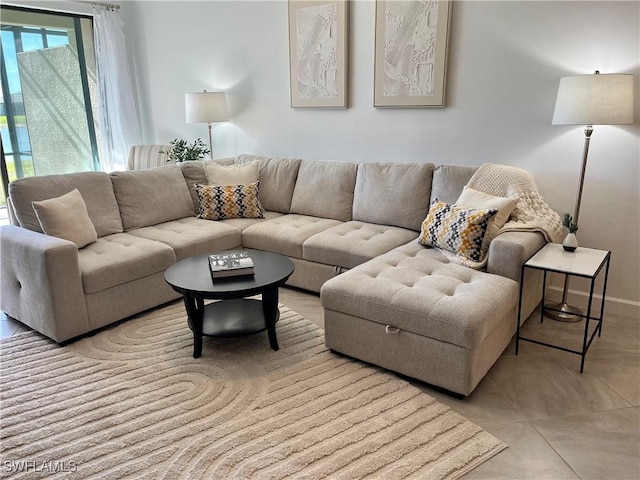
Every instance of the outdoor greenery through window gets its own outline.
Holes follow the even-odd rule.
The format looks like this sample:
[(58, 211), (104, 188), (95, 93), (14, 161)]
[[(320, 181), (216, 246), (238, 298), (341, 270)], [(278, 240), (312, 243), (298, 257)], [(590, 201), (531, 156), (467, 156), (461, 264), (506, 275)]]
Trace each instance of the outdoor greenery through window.
[[(0, 130), (3, 150), (2, 165), (3, 186), (16, 179), (28, 176), (67, 173), (99, 169), (97, 149), (99, 139), (94, 122), (97, 91), (91, 17), (38, 11), (2, 6), (0, 19), (1, 51)], [(0, 205), (5, 206), (5, 188), (0, 190)]]

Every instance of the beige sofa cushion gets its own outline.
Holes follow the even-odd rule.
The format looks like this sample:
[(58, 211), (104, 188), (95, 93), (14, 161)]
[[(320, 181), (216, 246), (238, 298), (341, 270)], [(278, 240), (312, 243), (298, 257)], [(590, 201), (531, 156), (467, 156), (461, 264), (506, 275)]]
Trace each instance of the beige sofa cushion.
[(169, 246), (174, 250), (177, 261), (196, 255), (204, 253), (237, 248), (241, 245), (241, 231), (235, 227), (221, 222), (199, 220), (194, 217), (187, 217), (151, 226), (145, 227), (128, 231), (131, 235), (163, 243)]
[(477, 166), (449, 165), (438, 165), (435, 169), (433, 175), (433, 180), (431, 190), (430, 204), (436, 199), (451, 204), (455, 203), (462, 192), (464, 187), (478, 168)]
[(10, 184), (9, 191), (15, 215), (19, 225), (30, 230), (42, 233), (41, 227), (32, 205), (32, 201), (40, 201), (62, 196), (77, 187), (87, 207), (88, 214), (99, 237), (110, 234), (122, 232), (123, 228), (118, 207), (109, 175), (102, 172), (82, 172), (72, 174), (29, 177), (16, 180)]
[(303, 247), (304, 260), (342, 267), (348, 269), (352, 268), (365, 262), (394, 248), (416, 239), (417, 235), (416, 231), (396, 227), (366, 223), (358, 221), (350, 221), (328, 229), (313, 236), (304, 242)]
[(97, 240), (97, 233), (88, 215), (86, 205), (79, 191), (75, 189), (62, 196), (46, 200), (32, 202), (33, 208), (45, 234), (71, 241), (81, 248)]
[(263, 218), (252, 219), (246, 218), (238, 218), (223, 220), (219, 222), (230, 225), (238, 229), (238, 230), (243, 231), (250, 226), (259, 223), (278, 217), (283, 216), (283, 213), (269, 211), (265, 211)]
[(222, 165), (212, 162), (208, 162), (203, 164), (208, 184), (222, 186), (254, 183), (259, 180), (259, 166), (257, 162), (251, 162), (244, 165)]
[(198, 203), (197, 194), (194, 187), (194, 184), (207, 184), (208, 182), (204, 167), (205, 164), (214, 163), (220, 165), (233, 165), (235, 162), (235, 157), (230, 157), (226, 158), (214, 160), (190, 161), (181, 162), (180, 167), (190, 193), (192, 199), (194, 216), (198, 210)]
[(352, 209), (357, 167), (356, 163), (340, 162), (310, 161), (302, 160), (300, 166), (291, 204), (291, 213), (348, 221), (352, 219)]
[(164, 271), (177, 260), (173, 250), (166, 244), (134, 236), (127, 233), (120, 233), (99, 238), (97, 241), (78, 251), (78, 260), (82, 277), (83, 287), (86, 294), (95, 293), (119, 285)]
[(450, 263), (442, 253), (432, 248), (426, 248), (415, 242), (411, 242), (340, 275), (324, 284), (321, 291), (322, 304), (324, 308), (387, 325), (471, 350), (477, 350), (485, 339), (500, 323), (513, 314), (513, 331), (515, 331), (515, 315), (518, 299), (518, 284), (512, 280)]
[(497, 235), (500, 229), (505, 225), (516, 206), (519, 200), (518, 198), (497, 197), (465, 186), (462, 193), (456, 202), (457, 205), (475, 209), (497, 209), (498, 211), (495, 215), (490, 218), (486, 234), (483, 241), (482, 249), (485, 254), (488, 250), (490, 243)]
[(120, 210), (123, 227), (127, 230), (148, 226), (193, 215), (193, 204), (183, 175), (179, 166), (173, 165), (138, 171), (115, 172), (111, 174), (111, 180)]
[(244, 229), (242, 233), (242, 243), (244, 247), (268, 251), (301, 259), (303, 258), (303, 243), (312, 236), (329, 228), (341, 224), (338, 220), (293, 214), (288, 214), (258, 223), (252, 225)]
[(434, 165), (430, 163), (363, 163), (358, 165), (353, 204), (353, 219), (365, 222), (401, 227), (418, 231), (428, 211)]
[(292, 198), (301, 160), (296, 158), (286, 158), (268, 157), (243, 154), (238, 157), (237, 163), (240, 164), (257, 161), (259, 165), (260, 193), (260, 198), (263, 206), (267, 210), (284, 213), (289, 213), (291, 206)]

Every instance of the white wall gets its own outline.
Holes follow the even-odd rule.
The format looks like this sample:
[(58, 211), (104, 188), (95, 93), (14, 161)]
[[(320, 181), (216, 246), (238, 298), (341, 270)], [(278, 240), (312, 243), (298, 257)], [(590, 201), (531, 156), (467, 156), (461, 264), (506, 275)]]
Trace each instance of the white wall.
[(283, 1), (122, 2), (122, 11), (138, 82), (146, 143), (164, 143), (176, 137), (207, 139), (206, 126), (184, 124), (184, 93), (203, 89), (227, 91), (233, 121), (213, 127), (215, 157), (248, 153), (328, 160), (454, 163), (479, 165), (487, 161), (523, 167), (532, 173), (545, 200), (559, 213), (572, 212), (578, 183), (584, 136), (580, 127), (550, 125), (559, 79), (566, 75), (590, 73), (634, 73), (636, 89), (635, 125), (596, 127), (592, 139), (580, 219), (579, 244), (614, 251), (608, 292), (612, 307), (627, 306), (637, 315), (640, 310), (640, 143), (639, 44), (640, 2), (521, 2), (454, 2), (445, 109), (373, 109), (374, 1), (352, 1), (350, 12), (350, 107), (346, 110), (291, 110), (289, 96), (287, 2)]

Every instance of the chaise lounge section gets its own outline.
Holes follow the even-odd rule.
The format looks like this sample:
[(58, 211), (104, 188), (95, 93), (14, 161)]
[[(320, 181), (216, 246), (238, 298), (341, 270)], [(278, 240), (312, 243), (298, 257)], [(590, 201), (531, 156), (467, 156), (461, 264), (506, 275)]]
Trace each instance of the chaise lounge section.
[[(2, 311), (58, 342), (65, 342), (179, 297), (164, 281), (163, 272), (175, 262), (196, 254), (246, 247), (279, 253), (291, 257), (296, 269), (287, 284), (320, 293), (325, 312), (326, 343), (331, 349), (431, 383), (463, 395), (470, 393), (505, 348), (515, 331), (520, 266), (546, 242), (542, 234), (531, 232), (505, 232), (490, 243), (486, 268), (480, 271), (452, 263), (440, 250), (416, 242), (433, 199), (454, 203), (477, 167), (415, 163), (350, 163), (243, 155), (221, 161), (189, 162), (144, 170), (108, 174), (95, 172), (20, 179), (9, 185), (13, 224), (2, 228)], [(263, 218), (236, 218), (214, 221), (195, 217), (199, 207), (195, 185), (225, 180), (229, 172), (246, 174), (254, 168), (265, 213)], [(61, 196), (78, 188), (97, 234), (97, 240), (79, 249), (73, 242), (44, 234), (31, 203)], [(538, 276), (528, 275), (523, 318), (539, 303)]]

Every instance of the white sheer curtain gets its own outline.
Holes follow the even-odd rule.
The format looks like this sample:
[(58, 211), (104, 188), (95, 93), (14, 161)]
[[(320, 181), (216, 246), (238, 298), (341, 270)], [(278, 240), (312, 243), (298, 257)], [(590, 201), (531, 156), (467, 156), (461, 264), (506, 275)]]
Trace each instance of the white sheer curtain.
[(99, 153), (102, 170), (109, 172), (125, 169), (130, 147), (140, 143), (140, 125), (138, 112), (133, 93), (133, 82), (128, 65), (123, 28), (123, 23), (117, 10), (98, 4), (93, 4), (94, 36), (96, 55), (97, 79), (99, 93), (98, 120), (100, 141), (99, 146)]

